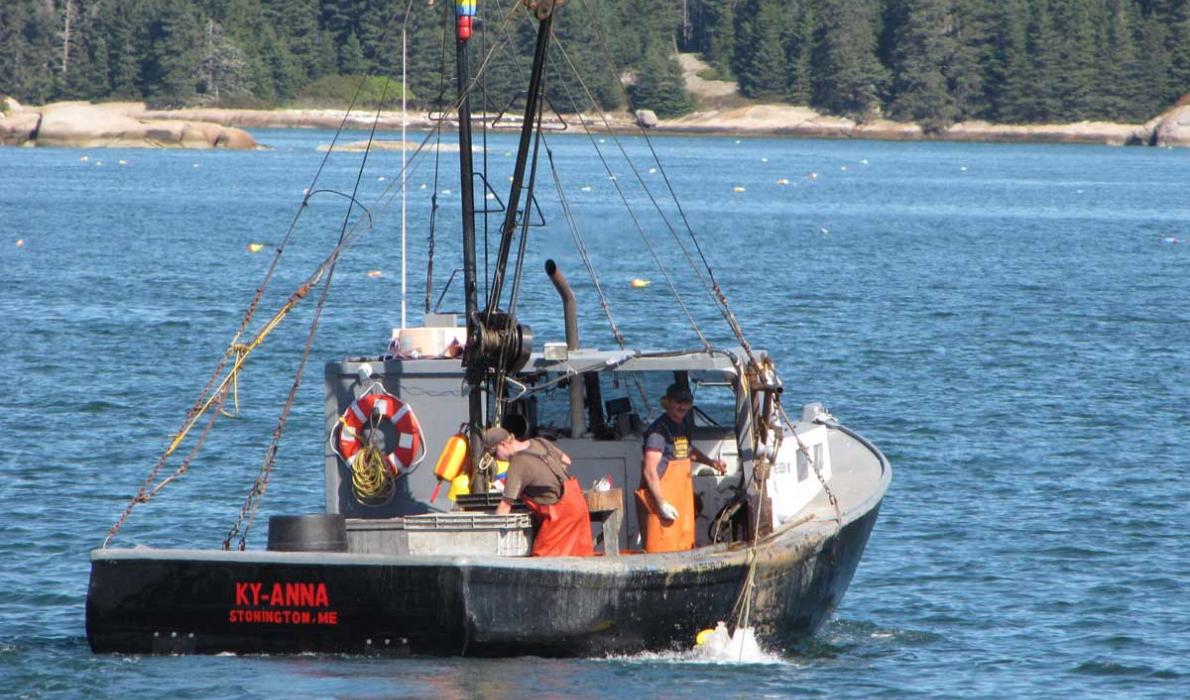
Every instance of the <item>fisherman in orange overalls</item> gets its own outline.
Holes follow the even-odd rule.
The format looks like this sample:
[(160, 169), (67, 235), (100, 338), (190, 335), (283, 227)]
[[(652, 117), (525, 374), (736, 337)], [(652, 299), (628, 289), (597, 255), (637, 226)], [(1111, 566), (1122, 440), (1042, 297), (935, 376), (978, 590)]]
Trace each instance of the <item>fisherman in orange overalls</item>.
[(643, 450), (641, 487), (635, 492), (638, 516), (645, 552), (682, 551), (692, 549), (695, 543), (695, 516), (691, 464), (692, 460), (709, 465), (721, 473), (727, 471), (724, 460), (710, 458), (695, 447), (690, 440), (685, 420), (694, 403), (689, 388), (674, 382), (660, 401), (665, 412), (646, 429)]
[(592, 534), (588, 508), (578, 480), (567, 473), (570, 457), (552, 443), (542, 439), (518, 440), (503, 427), (492, 427), (485, 431), (483, 438), (484, 448), (498, 459), (509, 461), (503, 497), (496, 510), (496, 514), (508, 514), (514, 502), (519, 499), (529, 508), (540, 527), (534, 537), (532, 555), (537, 556), (593, 556)]

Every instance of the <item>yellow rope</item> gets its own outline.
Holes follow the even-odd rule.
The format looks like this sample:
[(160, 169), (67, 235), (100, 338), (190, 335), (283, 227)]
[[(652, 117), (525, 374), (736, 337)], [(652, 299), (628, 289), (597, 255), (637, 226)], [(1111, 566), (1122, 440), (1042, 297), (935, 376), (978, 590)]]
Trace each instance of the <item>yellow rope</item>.
[(371, 446), (363, 446), (351, 461), (353, 489), (358, 499), (364, 502), (384, 501), (391, 497), (393, 484), (386, 469), (383, 454), (379, 449)]
[(233, 411), (229, 412), (220, 405), (219, 411), (223, 415), (232, 418), (238, 417), (239, 413), (238, 390), (238, 381), (239, 367), (242, 363), (242, 358), (245, 358), (249, 351), (247, 345), (233, 342), (226, 351), (228, 355), (235, 354), (236, 361), (233, 365), (230, 375), (232, 379)]
[(230, 385), (237, 383), (238, 373), (248, 357), (281, 322), (297, 303), (309, 293), (311, 284), (307, 283), (302, 285), (265, 325), (248, 344), (233, 343), (227, 350), (228, 354), (235, 353), (236, 358), (227, 374), (207, 399), (174, 437), (165, 452), (165, 456), (172, 454), (180, 445), (197, 422), (225, 393)]

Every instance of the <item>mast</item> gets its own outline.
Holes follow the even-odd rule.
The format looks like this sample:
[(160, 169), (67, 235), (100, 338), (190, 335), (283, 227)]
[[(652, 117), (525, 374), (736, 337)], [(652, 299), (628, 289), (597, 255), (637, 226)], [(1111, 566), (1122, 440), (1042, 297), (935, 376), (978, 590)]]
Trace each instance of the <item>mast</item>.
[[(537, 37), (520, 138), (505, 219), (501, 229), (501, 240), (485, 314), (485, 321), (489, 320), (498, 308), (507, 265), (516, 226), (516, 221), (533, 131), (537, 114), (551, 33), (553, 15), (552, 10), (553, 0), (547, 0), (537, 5), (536, 10), (540, 22)], [(532, 202), (526, 202), (525, 218), (528, 218)], [(542, 18), (543, 6), (548, 5), (552, 6), (544, 10), (548, 13)]]
[[(476, 253), (471, 120), (469, 93), (470, 81), (468, 58), (468, 43), (472, 35), (473, 21), (476, 14), (476, 0), (456, 0), (456, 75), (457, 79), (460, 167), (460, 191), (461, 195), (465, 310), (467, 327), (468, 347), (472, 346), (472, 339), (480, 336), (477, 320), (478, 305), (476, 279)], [(465, 357), (466, 383), (469, 387), (468, 416), (468, 438), (475, 486), (483, 490), (487, 489), (486, 479), (478, 468), (482, 448), (483, 412), (482, 388), (485, 375), (484, 367), (468, 362)]]
[(480, 453), (479, 437), (484, 426), (482, 386), (501, 387), (500, 377), (517, 371), (527, 363), (532, 347), (532, 333), (529, 327), (517, 323), (514, 314), (499, 311), (500, 298), (513, 237), (516, 229), (517, 214), (533, 132), (540, 102), (555, 5), (560, 5), (563, 0), (523, 0), (540, 22), (512, 184), (501, 234), (500, 248), (485, 309), (481, 315), (478, 308), (475, 266), (476, 266), (469, 102), (466, 93), (468, 85), (465, 50), (470, 35), (475, 0), (456, 0), (458, 9), (458, 78), (460, 94), (459, 122), (463, 201), (464, 269), (467, 300), (467, 341), (464, 352), (463, 363), (469, 388), (469, 419), (472, 462), (472, 490), (487, 491), (487, 475), (478, 468)]
[(406, 147), (407, 113), (407, 73), (406, 69), (407, 57), (406, 31), (402, 28), (402, 107), (401, 140), (402, 163), (401, 174), (401, 194), (402, 198), (401, 219), (401, 329), (407, 327), (407, 177), (408, 160)]

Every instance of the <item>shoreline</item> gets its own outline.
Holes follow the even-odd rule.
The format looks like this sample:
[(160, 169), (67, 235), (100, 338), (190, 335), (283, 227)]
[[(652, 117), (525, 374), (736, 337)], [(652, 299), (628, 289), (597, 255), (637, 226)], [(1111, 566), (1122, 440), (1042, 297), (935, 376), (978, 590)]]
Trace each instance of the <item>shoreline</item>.
[[(1154, 143), (1158, 118), (1143, 124), (1122, 124), (1106, 122), (1080, 122), (1065, 124), (1002, 125), (979, 121), (961, 122), (938, 134), (925, 134), (917, 124), (881, 120), (863, 123), (840, 117), (823, 116), (807, 108), (788, 105), (754, 105), (735, 109), (699, 111), (676, 119), (660, 119), (646, 130), (655, 134), (736, 137), (759, 137), (1010, 143), (1072, 143), (1102, 145), (1167, 145), (1190, 146), (1190, 133), (1176, 143)], [(370, 130), (375, 120), (377, 131), (393, 132), (401, 129), (401, 113), (388, 111), (345, 114), (341, 111), (318, 109), (253, 110), (198, 108), (175, 110), (146, 110), (143, 116), (150, 118), (209, 122), (242, 129), (267, 128), (351, 129)], [(627, 112), (614, 112), (606, 116), (580, 115), (547, 118), (546, 122), (558, 126), (564, 122), (567, 130), (581, 131), (584, 121), (593, 132), (635, 132), (639, 127), (636, 119)], [(421, 131), (433, 129), (437, 122), (420, 111), (407, 117), (406, 128)], [(518, 129), (521, 120), (504, 117), (498, 129)], [(490, 121), (491, 115), (476, 114), (476, 121)], [(453, 127), (458, 119), (447, 117), (445, 122)]]
[[(238, 148), (258, 148), (254, 141), (240, 137), (246, 129), (285, 128), (368, 130), (376, 123), (377, 131), (392, 132), (401, 130), (401, 113), (390, 111), (345, 113), (329, 109), (286, 109), (270, 110), (199, 108), (152, 110), (137, 102), (98, 103), (70, 102), (28, 108), (8, 99), (8, 110), (0, 113), (0, 145), (20, 146)], [(917, 124), (882, 120), (860, 123), (846, 118), (823, 115), (803, 106), (762, 104), (699, 111), (674, 119), (655, 119), (645, 110), (641, 110), (641, 121), (655, 134), (737, 137), (764, 137), (1003, 143), (1064, 143), (1098, 145), (1144, 145), (1164, 147), (1190, 147), (1190, 104), (1179, 105), (1141, 125), (1100, 122), (1012, 125), (973, 121), (957, 123), (941, 133), (925, 134)], [(581, 132), (583, 123), (594, 132), (636, 132), (639, 121), (626, 111), (603, 115), (565, 115), (546, 119), (554, 125)], [(179, 137), (172, 143), (161, 140), (161, 125), (190, 125), (190, 133), (209, 125), (226, 130), (224, 136), (212, 135), (204, 141)], [(421, 110), (408, 115), (405, 128), (424, 131), (434, 128), (437, 122)], [(48, 117), (72, 111), (80, 115), (70, 127), (47, 134)], [(112, 139), (108, 122), (93, 115), (122, 119), (127, 137)], [(520, 118), (504, 118), (490, 129), (519, 129)], [(133, 136), (132, 124), (140, 127), (153, 138)], [(453, 126), (457, 120), (448, 116), (445, 122)], [(477, 121), (490, 115), (475, 115)]]

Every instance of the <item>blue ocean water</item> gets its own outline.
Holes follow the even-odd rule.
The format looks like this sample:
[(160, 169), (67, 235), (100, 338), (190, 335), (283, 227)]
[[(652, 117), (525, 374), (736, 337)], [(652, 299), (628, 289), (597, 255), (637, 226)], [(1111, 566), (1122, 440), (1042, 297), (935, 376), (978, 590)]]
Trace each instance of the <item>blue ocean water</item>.
[[(618, 326), (632, 343), (649, 347), (699, 344), (690, 319), (716, 344), (733, 342), (669, 233), (687, 217), (752, 343), (777, 357), (791, 407), (816, 399), (881, 446), (894, 464), (894, 481), (864, 559), (836, 616), (804, 653), (751, 663), (704, 663), (682, 654), (589, 660), (378, 659), (343, 657), (150, 657), (91, 655), (82, 626), (90, 550), (98, 545), (156, 461), (230, 339), (309, 188), (317, 192), (299, 216), (255, 327), (295, 290), (338, 241), (362, 156), (337, 153), (314, 182), (328, 131), (259, 131), (269, 150), (248, 153), (120, 150), (0, 149), (0, 660), (0, 690), (11, 697), (691, 697), (1184, 697), (1190, 694), (1190, 380), (1190, 151), (1058, 146), (658, 137), (652, 142), (684, 208), (651, 215), (637, 176), (665, 203), (667, 188), (642, 139), (555, 134), (546, 141)], [(338, 266), (251, 546), (263, 547), (265, 517), (321, 508), (321, 372), (324, 359), (380, 352), (401, 315), (400, 155), (369, 155), (357, 193), (375, 227), (357, 236)], [(115, 544), (218, 546), (239, 512), (300, 361), (319, 287), (250, 360), (240, 382), (240, 417), (222, 421), (189, 472), (130, 517)], [(540, 268), (547, 257), (557, 259), (579, 294), (584, 345), (611, 347), (607, 324), (543, 163), (538, 200), (547, 226), (532, 229), (520, 310), (541, 340), (562, 338), (559, 302)], [(431, 194), (437, 189), (434, 300), (459, 262), (456, 155), (426, 153), (409, 177), (407, 310), (411, 324), (421, 321)], [(513, 139), (490, 134), (486, 150), (493, 209), (506, 197)], [(675, 304), (651, 248), (688, 302)], [(445, 291), (442, 309), (461, 308), (459, 281)], [(640, 210), (639, 228), (622, 214), (621, 195)], [(619, 146), (638, 159), (636, 174), (617, 157)], [(606, 151), (615, 180), (593, 151)]]

